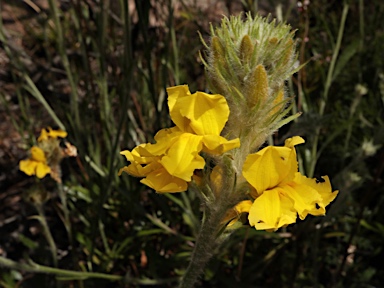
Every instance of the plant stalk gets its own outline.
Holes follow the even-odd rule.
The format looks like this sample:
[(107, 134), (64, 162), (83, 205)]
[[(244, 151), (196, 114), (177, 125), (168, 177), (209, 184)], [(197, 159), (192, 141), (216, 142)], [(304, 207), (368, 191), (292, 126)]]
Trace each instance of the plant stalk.
[(83, 279), (96, 278), (109, 280), (114, 281), (118, 281), (123, 280), (123, 276), (119, 275), (113, 275), (101, 273), (89, 272), (83, 272), (54, 268), (47, 266), (37, 264), (33, 262), (28, 264), (24, 263), (19, 263), (1, 256), (0, 257), (0, 266), (9, 268), (10, 269), (20, 270), (28, 272), (38, 273), (53, 274), (60, 276), (67, 277), (71, 277), (71, 279)]
[(207, 219), (202, 225), (193, 251), (191, 260), (187, 269), (182, 279), (179, 288), (192, 288), (196, 284), (199, 279), (199, 277), (203, 274), (204, 268), (210, 259), (214, 254), (214, 250), (218, 248), (218, 247), (222, 242), (218, 235), (219, 232), (222, 225), (221, 221), (225, 215), (227, 209), (224, 209), (218, 205), (215, 205), (217, 209), (212, 209), (211, 213)]
[(40, 203), (35, 205), (37, 211), (39, 215), (38, 219), (42, 226), (43, 230), (43, 232), (50, 248), (52, 256), (54, 267), (58, 267), (57, 251), (57, 247), (54, 240), (50, 230), (44, 213), (43, 207)]
[(63, 222), (67, 232), (70, 243), (73, 244), (72, 231), (70, 217), (68, 208), (66, 192), (65, 193), (63, 185), (62, 183), (58, 183), (58, 192), (60, 200), (62, 204), (62, 208), (64, 216)]

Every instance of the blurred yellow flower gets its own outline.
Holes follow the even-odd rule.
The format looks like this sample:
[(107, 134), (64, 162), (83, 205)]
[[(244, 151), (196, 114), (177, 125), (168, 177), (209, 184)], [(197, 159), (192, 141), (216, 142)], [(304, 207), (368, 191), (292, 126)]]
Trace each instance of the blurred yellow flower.
[(46, 128), (48, 129), (44, 128), (41, 131), (41, 133), (38, 139), (38, 142), (44, 141), (50, 139), (55, 139), (59, 137), (61, 138), (65, 138), (67, 136), (67, 132), (64, 131), (59, 129), (58, 130), (54, 130), (50, 127)]
[(30, 176), (35, 175), (39, 178), (43, 178), (52, 171), (51, 170), (50, 168), (47, 164), (47, 160), (44, 151), (40, 148), (34, 145), (31, 149), (31, 158), (26, 160), (21, 160), (19, 164), (19, 166), (20, 170)]
[(146, 177), (140, 181), (158, 192), (181, 192), (186, 190), (195, 170), (204, 168), (205, 160), (198, 154), (202, 151), (214, 155), (219, 155), (227, 151), (240, 146), (239, 138), (229, 141), (220, 135), (229, 115), (229, 109), (225, 98), (220, 95), (212, 95), (201, 92), (190, 93), (187, 85), (171, 87), (167, 89), (168, 95), (168, 103), (171, 119), (177, 125), (172, 128), (160, 130), (154, 137), (156, 144), (142, 144), (130, 151), (126, 150), (121, 152), (131, 164), (120, 169), (119, 176), (123, 171), (137, 177)]
[(301, 137), (296, 136), (286, 140), (284, 147), (269, 146), (247, 157), (243, 167), (243, 175), (248, 182), (254, 189), (250, 195), (255, 199), (251, 206), (248, 201), (242, 202), (237, 206), (242, 208), (238, 213), (245, 212), (244, 207), (249, 207), (246, 212), (250, 212), (248, 218), (250, 225), (259, 230), (275, 230), (283, 226), (296, 222), (297, 213), (302, 220), (309, 214), (317, 216), (320, 215), (325, 215), (325, 207), (334, 200), (339, 191), (332, 192), (331, 184), (327, 176), (322, 177), (322, 181), (307, 178), (298, 172), (298, 164), (296, 158), (296, 152), (294, 146), (305, 142)]

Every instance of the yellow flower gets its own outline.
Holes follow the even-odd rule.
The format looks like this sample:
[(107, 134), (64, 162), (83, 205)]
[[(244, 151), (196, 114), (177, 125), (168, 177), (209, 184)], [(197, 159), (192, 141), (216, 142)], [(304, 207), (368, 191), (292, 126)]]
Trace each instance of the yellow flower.
[(172, 128), (160, 130), (154, 137), (156, 144), (142, 144), (130, 151), (126, 150), (121, 152), (131, 164), (119, 170), (119, 174), (125, 172), (137, 177), (146, 177), (140, 181), (158, 192), (181, 192), (186, 190), (195, 170), (204, 168), (205, 164), (204, 158), (199, 155), (201, 151), (215, 155), (219, 155), (240, 145), (239, 138), (229, 141), (220, 135), (229, 115), (229, 109), (224, 97), (220, 95), (212, 95), (201, 92), (190, 93), (187, 85), (168, 88), (168, 103), (171, 119), (177, 125)]
[(301, 137), (296, 136), (286, 140), (284, 147), (269, 146), (247, 157), (243, 167), (243, 175), (248, 182), (254, 189), (250, 194), (255, 199), (252, 205), (246, 205), (250, 202), (241, 203), (237, 206), (242, 207), (241, 212), (244, 212), (244, 207), (248, 207), (249, 216), (248, 217), (250, 225), (259, 230), (275, 230), (279, 228), (296, 222), (297, 213), (302, 220), (309, 214), (317, 216), (320, 215), (325, 215), (325, 207), (334, 200), (339, 191), (332, 192), (331, 184), (327, 176), (322, 177), (322, 182), (315, 179), (309, 179), (298, 172), (298, 164), (296, 158), (296, 152), (294, 146), (305, 142)]
[(249, 200), (241, 201), (241, 202), (235, 206), (235, 208), (229, 210), (222, 221), (222, 223), (227, 225), (229, 227), (233, 225), (239, 220), (242, 213), (249, 213), (249, 211), (252, 205), (252, 201)]
[(220, 135), (228, 119), (229, 113), (229, 108), (225, 98), (218, 94), (212, 95), (202, 92), (198, 92), (191, 94), (186, 84), (178, 86), (167, 88), (168, 98), (168, 104), (172, 121), (177, 125), (173, 128), (171, 128), (179, 131), (196, 135), (203, 136), (202, 140), (203, 144), (203, 151), (211, 154), (218, 155), (235, 148), (239, 147), (240, 143), (239, 139), (234, 139), (229, 141)]
[(64, 131), (59, 129), (60, 130), (54, 130), (50, 127), (47, 128), (49, 129), (43, 128), (41, 131), (41, 133), (38, 139), (38, 142), (44, 141), (50, 139), (50, 138), (55, 139), (59, 137), (61, 138), (65, 138), (67, 136), (67, 132)]
[(31, 158), (26, 160), (21, 160), (19, 164), (19, 166), (20, 170), (30, 176), (35, 175), (39, 178), (43, 178), (48, 174), (52, 171), (51, 170), (49, 166), (47, 165), (47, 161), (43, 150), (37, 146), (33, 146), (31, 149)]

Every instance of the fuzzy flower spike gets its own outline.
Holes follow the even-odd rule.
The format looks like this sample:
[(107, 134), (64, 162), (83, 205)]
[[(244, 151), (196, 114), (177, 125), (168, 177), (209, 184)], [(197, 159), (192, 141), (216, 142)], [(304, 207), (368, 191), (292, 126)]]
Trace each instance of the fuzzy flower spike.
[(286, 117), (290, 110), (288, 104), (290, 100), (285, 94), (285, 81), (300, 68), (296, 65), (297, 54), (295, 48), (294, 33), (289, 25), (259, 16), (253, 17), (249, 14), (223, 18), (221, 25), (215, 28), (211, 27), (211, 36), (209, 44), (202, 40), (207, 50), (203, 52), (202, 59), (205, 66), (208, 85), (211, 92), (226, 96), (231, 113), (224, 133), (233, 138), (240, 137), (241, 147), (236, 153), (235, 167), (240, 170), (247, 155), (255, 151), (279, 128), (299, 116), (299, 113)]

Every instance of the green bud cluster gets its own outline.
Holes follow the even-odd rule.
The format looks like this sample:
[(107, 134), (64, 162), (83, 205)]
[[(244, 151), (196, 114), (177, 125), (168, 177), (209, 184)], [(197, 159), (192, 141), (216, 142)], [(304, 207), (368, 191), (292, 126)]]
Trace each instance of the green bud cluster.
[(244, 21), (242, 15), (223, 19), (220, 27), (215, 28), (211, 27), (211, 36), (209, 45), (203, 41), (207, 49), (202, 57), (205, 66), (208, 85), (211, 92), (225, 96), (229, 105), (231, 113), (226, 129), (226, 137), (233, 138), (240, 137), (243, 152), (248, 153), (257, 150), (266, 139), (270, 135), (280, 127), (299, 115), (284, 118), (289, 111), (285, 94), (285, 81), (298, 70), (296, 66), (297, 54), (295, 49), (294, 32), (289, 25), (282, 23), (277, 23), (276, 20), (271, 21), (270, 17), (264, 18), (259, 16), (253, 17), (247, 13)]

